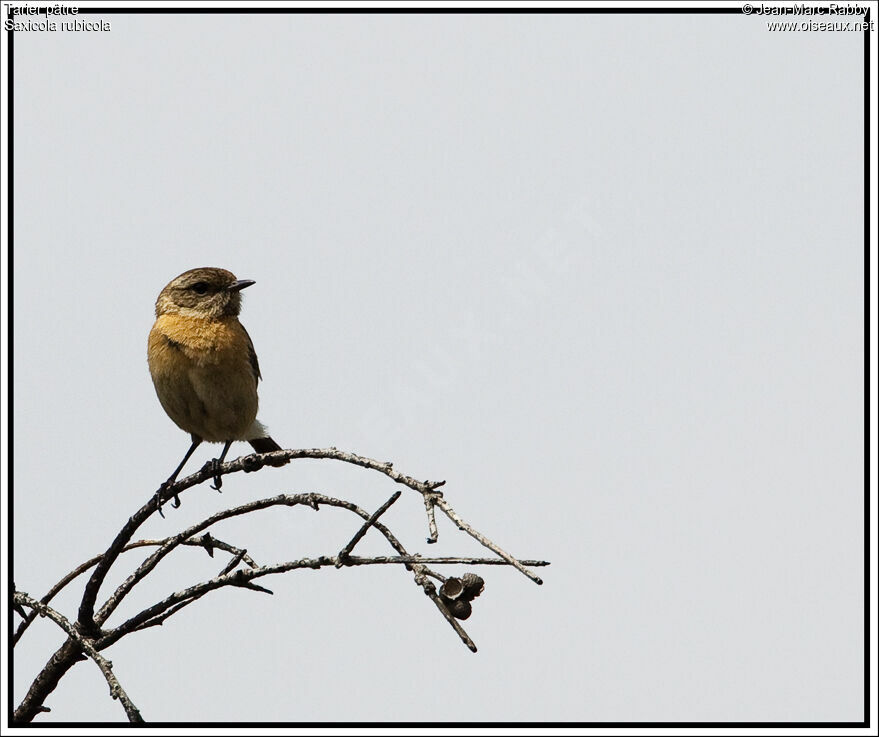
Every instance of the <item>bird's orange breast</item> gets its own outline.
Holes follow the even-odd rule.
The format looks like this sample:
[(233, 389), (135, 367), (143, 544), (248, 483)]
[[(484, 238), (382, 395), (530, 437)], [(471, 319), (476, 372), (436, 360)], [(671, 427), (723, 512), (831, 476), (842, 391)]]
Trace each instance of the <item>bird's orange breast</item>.
[(237, 318), (208, 319), (170, 314), (158, 317), (150, 333), (148, 343), (148, 359), (150, 371), (158, 397), (165, 411), (180, 428), (210, 442), (244, 439), (257, 414), (257, 381), (250, 358), (251, 345), (247, 335)]

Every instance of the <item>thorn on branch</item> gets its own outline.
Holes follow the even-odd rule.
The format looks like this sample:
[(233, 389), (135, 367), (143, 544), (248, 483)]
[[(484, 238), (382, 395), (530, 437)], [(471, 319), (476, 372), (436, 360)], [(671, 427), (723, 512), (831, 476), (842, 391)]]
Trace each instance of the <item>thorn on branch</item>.
[(210, 557), (213, 558), (214, 556), (214, 548), (213, 543), (214, 541), (209, 531), (205, 533), (202, 537), (202, 545)]
[(254, 583), (247, 578), (243, 570), (238, 570), (233, 578), (232, 583), (237, 586), (273, 595), (272, 591)]
[(242, 587), (250, 589), (256, 591), (266, 593), (273, 596), (273, 592), (267, 588), (258, 585), (251, 582), (247, 582), (239, 585)]

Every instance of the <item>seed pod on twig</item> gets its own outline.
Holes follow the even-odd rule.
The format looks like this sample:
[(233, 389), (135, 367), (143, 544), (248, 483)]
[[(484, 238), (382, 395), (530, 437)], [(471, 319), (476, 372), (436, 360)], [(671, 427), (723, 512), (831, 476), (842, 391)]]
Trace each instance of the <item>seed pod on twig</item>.
[(461, 599), (452, 600), (444, 599), (443, 600), (452, 615), (457, 619), (464, 620), (470, 616), (472, 612), (472, 607), (469, 601)]
[(439, 592), (444, 599), (455, 600), (461, 597), (465, 590), (464, 584), (462, 580), (454, 577), (449, 577), (443, 584)]
[(471, 573), (466, 573), (461, 578), (461, 582), (463, 586), (463, 591), (461, 597), (467, 600), (472, 600), (481, 594), (484, 589), (484, 580), (478, 575)]

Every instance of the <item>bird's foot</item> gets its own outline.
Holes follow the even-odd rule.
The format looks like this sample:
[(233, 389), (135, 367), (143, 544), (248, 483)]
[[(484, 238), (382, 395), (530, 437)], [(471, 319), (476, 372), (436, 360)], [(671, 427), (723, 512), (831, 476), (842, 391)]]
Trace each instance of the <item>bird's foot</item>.
[[(154, 501), (156, 509), (164, 519), (164, 514), (162, 510), (162, 503), (163, 497), (169, 488), (173, 485), (174, 479), (170, 479), (161, 485), (155, 494)], [(173, 496), (172, 506), (178, 509), (181, 503), (178, 494), (175, 492)]]
[(220, 460), (215, 458), (210, 462), (211, 468), (211, 472), (214, 474), (213, 481), (211, 488), (221, 493), (222, 481), (221, 475), (219, 474), (219, 470), (222, 463)]

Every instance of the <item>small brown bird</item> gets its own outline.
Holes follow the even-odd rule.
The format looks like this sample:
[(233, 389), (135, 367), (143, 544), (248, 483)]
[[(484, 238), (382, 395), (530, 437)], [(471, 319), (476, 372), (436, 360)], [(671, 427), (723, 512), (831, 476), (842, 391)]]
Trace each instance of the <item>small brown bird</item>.
[[(257, 383), (261, 376), (256, 353), (249, 335), (238, 319), (241, 307), (241, 290), (255, 283), (251, 280), (239, 280), (229, 271), (218, 268), (197, 268), (185, 272), (174, 279), (159, 294), (155, 305), (156, 320), (149, 334), (148, 347), (148, 363), (155, 389), (162, 407), (177, 426), (191, 435), (192, 443), (180, 464), (159, 490), (159, 494), (173, 483), (186, 462), (202, 441), (224, 443), (223, 452), (213, 463), (218, 466), (224, 459), (232, 442), (238, 440), (248, 441), (257, 453), (282, 450), (256, 418), (258, 407)], [(222, 482), (216, 475), (213, 487), (219, 490)], [(179, 506), (179, 499), (175, 496), (175, 506)]]

